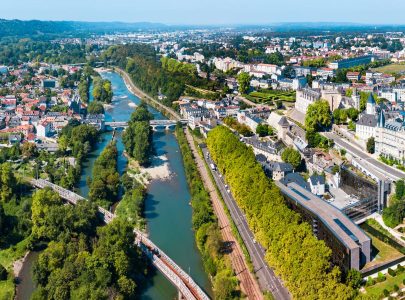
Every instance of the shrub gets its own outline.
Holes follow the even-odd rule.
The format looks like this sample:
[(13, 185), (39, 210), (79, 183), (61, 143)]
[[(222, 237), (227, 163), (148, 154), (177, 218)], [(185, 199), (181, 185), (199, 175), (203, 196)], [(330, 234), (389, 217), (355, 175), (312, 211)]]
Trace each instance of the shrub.
[(370, 277), (368, 277), (367, 281), (366, 286), (371, 286), (375, 285), (376, 282), (374, 278)]
[(393, 269), (389, 268), (388, 269), (388, 274), (393, 277), (397, 276), (396, 275), (396, 273)]
[(401, 273), (404, 272), (404, 268), (405, 269), (402, 265), (398, 264), (397, 267), (396, 271), (397, 273)]
[(378, 276), (376, 281), (378, 282), (382, 282), (386, 280), (386, 276), (384, 275), (380, 272), (379, 271)]
[(386, 298), (387, 297), (390, 295), (390, 292), (386, 289), (383, 290), (383, 294)]
[(396, 283), (393, 288), (394, 291), (397, 292), (399, 291), (399, 287)]

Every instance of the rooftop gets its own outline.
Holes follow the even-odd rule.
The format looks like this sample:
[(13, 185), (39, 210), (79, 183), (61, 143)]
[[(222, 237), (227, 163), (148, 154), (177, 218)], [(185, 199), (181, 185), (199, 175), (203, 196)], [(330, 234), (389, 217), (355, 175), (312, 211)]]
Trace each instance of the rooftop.
[(286, 186), (279, 182), (275, 182), (283, 194), (298, 202), (303, 207), (314, 214), (333, 232), (334, 232), (336, 237), (341, 241), (350, 249), (354, 249), (359, 247), (359, 243), (363, 243), (371, 239), (354, 223), (338, 209), (328, 203), (295, 183), (290, 183)]

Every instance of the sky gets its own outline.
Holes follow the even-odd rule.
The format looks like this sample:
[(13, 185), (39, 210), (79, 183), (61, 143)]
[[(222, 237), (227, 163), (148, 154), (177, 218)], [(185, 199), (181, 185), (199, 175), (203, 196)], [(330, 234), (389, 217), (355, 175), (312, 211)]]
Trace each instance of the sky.
[(274, 0), (1, 0), (0, 11), (0, 18), (6, 19), (39, 20), (66, 20), (89, 21), (157, 22), (172, 25), (184, 24), (191, 25), (244, 24), (266, 24), (284, 22), (348, 22), (372, 24), (405, 24), (405, 0)]

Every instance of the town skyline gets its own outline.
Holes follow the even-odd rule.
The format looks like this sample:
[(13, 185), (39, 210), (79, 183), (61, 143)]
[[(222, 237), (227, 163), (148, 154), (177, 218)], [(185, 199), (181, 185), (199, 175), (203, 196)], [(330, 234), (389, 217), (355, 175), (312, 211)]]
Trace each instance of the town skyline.
[[(220, 2), (209, 0), (202, 5), (195, 0), (191, 1), (181, 0), (168, 3), (164, 1), (158, 0), (141, 3), (124, 0), (115, 1), (113, 5), (106, 0), (99, 1), (97, 7), (91, 1), (81, 1), (75, 0), (56, 4), (49, 0), (41, 0), (39, 4), (28, 0), (19, 0), (3, 3), (0, 18), (9, 19), (61, 21), (122, 22), (142, 22), (163, 23), (169, 25), (233, 25), (238, 24), (245, 25), (268, 25), (276, 23), (329, 22), (364, 24), (390, 24), (401, 25), (405, 24), (400, 12), (405, 9), (405, 2), (394, 0), (386, 1), (385, 5), (378, 8), (378, 16), (371, 21), (370, 15), (376, 15), (377, 2), (375, 6), (369, 1), (361, 0), (354, 3), (347, 0), (340, 1), (339, 5), (334, 7), (326, 6), (319, 0), (311, 0), (306, 6), (296, 0), (292, 0), (287, 3), (274, 3), (274, 1), (255, 0), (245, 9), (239, 9), (243, 4), (241, 0)], [(17, 4), (19, 9), (15, 10)]]

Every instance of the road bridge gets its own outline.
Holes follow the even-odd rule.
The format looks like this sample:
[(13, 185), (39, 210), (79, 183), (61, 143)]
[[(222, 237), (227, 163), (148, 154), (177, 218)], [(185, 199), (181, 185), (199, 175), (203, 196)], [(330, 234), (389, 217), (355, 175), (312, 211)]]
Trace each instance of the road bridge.
[[(178, 290), (181, 299), (200, 300), (206, 300), (210, 299), (205, 293), (185, 271), (180, 267), (167, 255), (158, 247), (142, 232), (136, 229), (134, 230), (135, 238), (135, 244), (140, 247), (143, 253), (148, 256), (152, 263)], [(75, 193), (43, 179), (30, 179), (30, 184), (36, 188), (43, 189), (48, 187), (58, 193), (62, 199), (66, 200), (69, 204), (76, 205), (79, 201), (88, 200), (83, 197)], [(98, 211), (104, 223), (108, 224), (115, 218), (115, 214), (112, 213), (101, 207), (98, 207)]]
[[(150, 125), (155, 132), (158, 128), (165, 128), (165, 130), (169, 130), (171, 128), (175, 127), (178, 121), (173, 120), (150, 120)], [(113, 128), (124, 128), (128, 127), (128, 122), (123, 121), (123, 122), (118, 121), (118, 122), (113, 121), (111, 122), (105, 122), (105, 126), (107, 126)], [(188, 122), (189, 121), (183, 119), (179, 121), (183, 124), (187, 124)]]

